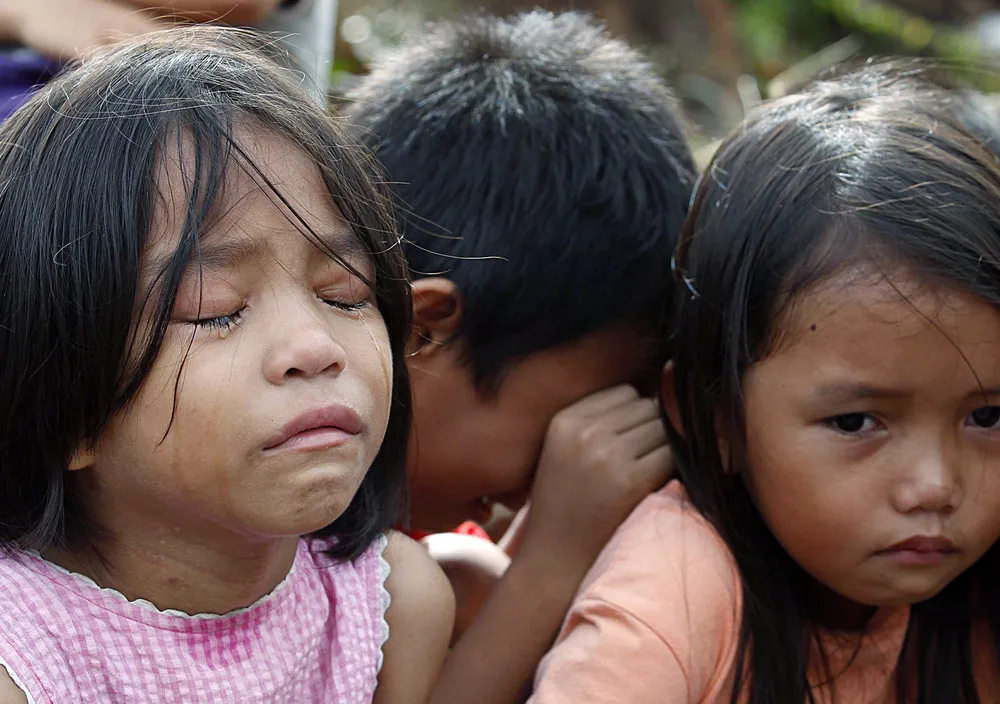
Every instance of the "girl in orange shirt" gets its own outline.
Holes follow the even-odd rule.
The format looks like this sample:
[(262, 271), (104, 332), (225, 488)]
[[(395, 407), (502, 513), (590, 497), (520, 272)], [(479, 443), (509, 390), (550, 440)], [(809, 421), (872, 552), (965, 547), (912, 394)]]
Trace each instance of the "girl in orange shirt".
[(1000, 172), (996, 159), (951, 113), (947, 96), (910, 75), (870, 67), (864, 73), (826, 82), (762, 108), (723, 143), (697, 190), (674, 265), (677, 282), (673, 311), (677, 357), (664, 376), (663, 399), (682, 478), (643, 502), (604, 551), (578, 595), (558, 641), (538, 672), (534, 702), (570, 702), (927, 703), (983, 704), (1000, 701), (997, 654), (1000, 602), (992, 579), (1000, 573), (1000, 221)]

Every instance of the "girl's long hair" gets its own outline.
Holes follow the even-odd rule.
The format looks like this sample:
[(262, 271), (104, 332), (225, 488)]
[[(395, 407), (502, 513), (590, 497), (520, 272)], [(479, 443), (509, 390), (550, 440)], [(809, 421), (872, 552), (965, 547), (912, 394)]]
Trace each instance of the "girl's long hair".
[[(273, 49), (264, 38), (247, 31), (201, 27), (148, 35), (117, 46), (54, 79), (0, 128), (0, 546), (41, 549), (85, 539), (86, 520), (67, 480), (67, 462), (77, 447), (98, 437), (112, 416), (126, 408), (142, 385), (158, 353), (185, 266), (197, 260), (198, 244), (222, 201), (226, 172), (237, 168), (260, 177), (264, 174), (236, 137), (268, 130), (289, 140), (317, 163), (330, 197), (374, 263), (375, 276), (367, 280), (388, 330), (393, 359), (393, 396), (385, 441), (347, 511), (320, 534), (336, 538), (332, 551), (337, 557), (352, 558), (399, 518), (405, 507), (405, 450), (410, 418), (409, 389), (404, 350), (409, 331), (411, 304), (405, 264), (388, 209), (388, 199), (371, 159), (303, 91), (295, 74), (278, 66)], [(186, 183), (186, 218), (176, 251), (146, 291), (141, 270), (155, 203), (162, 197), (154, 177), (159, 159), (166, 149), (179, 149), (195, 168)], [(333, 258), (351, 268), (293, 213), (302, 233)], [(136, 335), (137, 310), (153, 310), (148, 334)], [(272, 197), (289, 204), (272, 183)]]
[[(777, 321), (799, 295), (851, 263), (861, 261), (890, 271), (901, 265), (929, 283), (962, 290), (1000, 307), (1000, 170), (992, 152), (965, 131), (951, 108), (949, 93), (925, 83), (918, 75), (873, 67), (859, 73), (819, 83), (797, 95), (763, 106), (721, 145), (697, 189), (675, 261), (675, 305), (672, 316), (676, 392), (681, 428), (668, 428), (678, 456), (680, 475), (695, 506), (710, 520), (731, 549), (741, 573), (744, 602), (735, 704), (745, 692), (751, 704), (785, 704), (814, 701), (809, 682), (810, 650), (818, 645), (816, 627), (805, 596), (809, 578), (781, 547), (764, 522), (743, 480), (747, 470), (742, 383), (746, 370), (781, 342)], [(978, 704), (972, 668), (971, 628), (986, 615), (995, 641), (1000, 631), (1000, 599), (991, 584), (1000, 564), (996, 545), (972, 568), (932, 599), (914, 606), (898, 673), (899, 702)], [(718, 427), (726, 427), (729, 457), (721, 456)]]

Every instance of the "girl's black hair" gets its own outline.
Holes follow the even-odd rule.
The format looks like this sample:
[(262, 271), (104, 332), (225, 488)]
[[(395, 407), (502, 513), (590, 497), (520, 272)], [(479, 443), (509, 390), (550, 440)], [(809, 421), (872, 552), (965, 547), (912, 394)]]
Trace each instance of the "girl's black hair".
[[(723, 143), (699, 184), (675, 259), (674, 337), (676, 394), (681, 428), (668, 428), (678, 458), (680, 475), (695, 506), (710, 520), (733, 551), (742, 578), (744, 603), (734, 704), (745, 691), (751, 704), (780, 704), (815, 701), (808, 678), (810, 648), (816, 646), (816, 620), (805, 596), (809, 578), (784, 550), (766, 526), (747, 489), (742, 381), (748, 368), (780, 344), (782, 315), (800, 294), (849, 265), (861, 262), (890, 273), (901, 266), (924, 281), (964, 291), (1000, 307), (1000, 171), (994, 155), (966, 132), (954, 114), (951, 93), (928, 84), (917, 74), (875, 66), (854, 74), (820, 82), (797, 95), (763, 106)], [(1000, 601), (989, 577), (1000, 574), (1000, 551), (995, 544), (977, 564), (931, 600), (914, 605), (897, 677), (899, 702), (972, 704), (980, 702), (972, 677), (971, 625), (986, 618), (995, 642), (1000, 631)], [(729, 457), (721, 457), (717, 428), (726, 428)], [(837, 673), (825, 673), (835, 688)]]
[[(404, 259), (374, 164), (302, 90), (294, 73), (279, 68), (273, 48), (260, 36), (247, 31), (201, 27), (147, 35), (115, 47), (56, 78), (0, 127), (0, 524), (0, 547), (43, 549), (87, 539), (86, 518), (67, 479), (67, 463), (78, 447), (97, 438), (113, 415), (129, 406), (157, 356), (185, 266), (198, 257), (199, 243), (221, 203), (226, 172), (235, 167), (262, 179), (263, 173), (237, 141), (237, 129), (249, 139), (263, 130), (284, 136), (317, 163), (332, 200), (369, 254), (376, 270), (373, 278), (361, 277), (372, 288), (390, 339), (394, 385), (388, 428), (379, 453), (345, 513), (318, 534), (336, 538), (331, 554), (342, 559), (356, 556), (405, 511), (405, 452), (410, 420), (409, 389), (404, 350), (409, 331), (411, 303)], [(150, 234), (150, 219), (160, 193), (155, 177), (158, 161), (167, 148), (188, 149), (194, 174), (186, 183), (186, 219), (175, 253), (146, 291), (140, 269)], [(293, 213), (302, 234), (344, 265), (351, 268)], [(138, 310), (152, 310), (149, 332), (136, 335)], [(268, 183), (275, 199), (288, 201)]]

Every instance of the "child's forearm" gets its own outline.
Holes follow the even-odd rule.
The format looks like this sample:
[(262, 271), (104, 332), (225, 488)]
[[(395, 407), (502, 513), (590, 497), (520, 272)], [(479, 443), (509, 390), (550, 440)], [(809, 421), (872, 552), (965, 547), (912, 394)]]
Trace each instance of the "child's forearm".
[(476, 618), (456, 644), (447, 659), (433, 691), (430, 704), (510, 704), (520, 702), (540, 660), (551, 646), (573, 597), (590, 564), (589, 560), (565, 561), (553, 557), (560, 554), (553, 546), (533, 545), (527, 538), (525, 544), (491, 594)]
[(132, 6), (138, 9), (151, 10), (157, 14), (178, 17), (197, 22), (221, 21), (233, 25), (256, 24), (264, 19), (280, 4), (280, 0), (124, 0), (125, 4)]

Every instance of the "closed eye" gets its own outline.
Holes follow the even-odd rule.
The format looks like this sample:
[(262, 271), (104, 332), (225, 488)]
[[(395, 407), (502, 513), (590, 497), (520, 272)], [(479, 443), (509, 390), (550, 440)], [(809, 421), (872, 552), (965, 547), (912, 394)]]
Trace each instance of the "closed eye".
[(349, 312), (357, 312), (367, 307), (370, 302), (366, 299), (361, 301), (349, 302), (327, 299), (323, 299), (325, 303), (333, 307)]
[(198, 328), (227, 333), (239, 325), (243, 318), (245, 308), (242, 308), (232, 313), (224, 315), (197, 319), (183, 322), (193, 325)]

